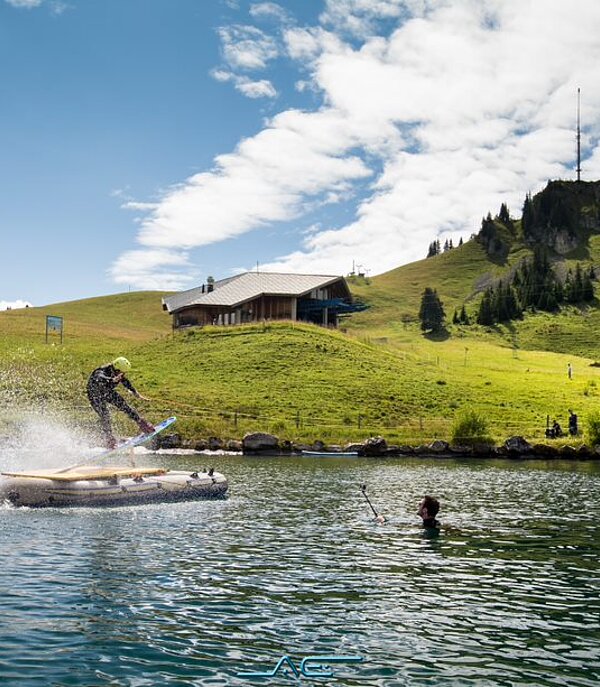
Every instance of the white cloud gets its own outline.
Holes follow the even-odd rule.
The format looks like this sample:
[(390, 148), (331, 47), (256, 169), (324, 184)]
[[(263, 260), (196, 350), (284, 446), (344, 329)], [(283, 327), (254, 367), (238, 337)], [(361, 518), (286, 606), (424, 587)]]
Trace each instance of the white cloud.
[(303, 202), (324, 192), (343, 188), (347, 182), (369, 176), (369, 170), (357, 156), (342, 154), (355, 133), (347, 129), (343, 120), (336, 120), (331, 112), (304, 113), (296, 111), (289, 111), (275, 118), (267, 128), (254, 137), (244, 140), (232, 154), (217, 156), (215, 168), (211, 171), (195, 175), (166, 195), (155, 212), (144, 221), (139, 237), (140, 244), (151, 247), (164, 247), (176, 245), (186, 248), (204, 245), (230, 238), (267, 223), (288, 220), (301, 214)]
[(277, 91), (271, 82), (266, 79), (253, 80), (246, 76), (237, 75), (230, 71), (221, 69), (213, 69), (210, 74), (214, 79), (220, 82), (233, 82), (236, 89), (245, 96), (254, 99), (267, 97), (272, 98), (277, 97)]
[(210, 75), (217, 81), (222, 82), (226, 82), (230, 81), (236, 77), (231, 71), (223, 69), (217, 69), (219, 68), (211, 70)]
[(71, 7), (67, 3), (59, 1), (50, 2), (50, 6), (52, 14), (59, 16), (69, 9)]
[(266, 97), (273, 98), (277, 96), (277, 91), (269, 80), (263, 80), (254, 81), (247, 79), (240, 78), (236, 80), (236, 89), (246, 96), (253, 99)]
[[(285, 39), (287, 53), (310, 73), (312, 85), (323, 94), (323, 104), (316, 112), (284, 111), (273, 118), (258, 134), (241, 142), (234, 152), (216, 157), (214, 169), (194, 176), (168, 192), (142, 223), (138, 241), (148, 249), (176, 246), (187, 249), (231, 238), (255, 228), (298, 218), (318, 203), (347, 196), (355, 183), (377, 171), (368, 195), (357, 205), (355, 218), (344, 226), (326, 226), (305, 236), (300, 248), (265, 267), (329, 273), (347, 271), (356, 258), (375, 274), (424, 256), (428, 244), (438, 234), (452, 238), (477, 231), (481, 217), (506, 202), (517, 216), (526, 192), (539, 190), (550, 177), (574, 178), (575, 91), (581, 86), (585, 142), (584, 171), (599, 170), (600, 86), (595, 69), (600, 60), (600, 3), (579, 1), (576, 11), (561, 0), (454, 0), (450, 2), (394, 2), (390, 0), (328, 0), (323, 17), (328, 26), (286, 30)], [(344, 41), (351, 15), (362, 21), (362, 43)], [(396, 23), (393, 32), (370, 35), (379, 20)], [(238, 67), (253, 60), (235, 58)]]
[(10, 301), (0, 300), (0, 311), (19, 309), (33, 306), (30, 302), (23, 300), (19, 299), (14, 301)]
[(311, 63), (324, 52), (330, 51), (335, 52), (340, 51), (344, 49), (344, 44), (338, 37), (331, 33), (324, 31), (320, 28), (315, 27), (301, 28), (295, 27), (286, 30), (283, 35), (283, 39), (285, 44), (288, 55), (295, 60)]
[(249, 11), (251, 16), (256, 19), (261, 19), (265, 18), (277, 20), (281, 22), (286, 22), (290, 19), (288, 12), (278, 4), (273, 2), (259, 2), (261, 3), (252, 4)]
[(29, 9), (37, 7), (41, 5), (44, 0), (6, 0), (7, 3), (15, 7), (20, 8), (24, 8)]
[(180, 290), (188, 286), (194, 275), (189, 273), (189, 259), (185, 251), (179, 250), (160, 249), (158, 250), (133, 250), (125, 252), (115, 261), (109, 270), (109, 274), (117, 284), (124, 284), (142, 289), (155, 290)]
[(219, 28), (219, 33), (222, 43), (223, 56), (229, 65), (234, 69), (251, 70), (264, 69), (270, 61), (278, 56), (279, 52), (276, 40), (254, 26), (234, 25)]
[(427, 2), (427, 0), (326, 0), (324, 10), (321, 16), (321, 22), (325, 25), (331, 26), (336, 32), (345, 33), (360, 37), (365, 37), (376, 31), (377, 23), (382, 20), (396, 20), (405, 15), (422, 15), (429, 5), (435, 5), (440, 6), (441, 2)]
[(149, 211), (154, 210), (159, 207), (158, 203), (145, 202), (131, 201), (124, 202), (121, 206), (121, 208), (130, 210), (141, 211)]

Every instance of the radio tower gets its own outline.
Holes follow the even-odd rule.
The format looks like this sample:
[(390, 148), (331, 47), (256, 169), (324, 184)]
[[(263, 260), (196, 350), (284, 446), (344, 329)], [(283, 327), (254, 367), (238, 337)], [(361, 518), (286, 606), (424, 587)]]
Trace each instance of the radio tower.
[(577, 142), (577, 166), (576, 170), (577, 174), (577, 181), (579, 182), (581, 179), (581, 143), (580, 120), (580, 88), (578, 88), (577, 93), (577, 134), (576, 138)]

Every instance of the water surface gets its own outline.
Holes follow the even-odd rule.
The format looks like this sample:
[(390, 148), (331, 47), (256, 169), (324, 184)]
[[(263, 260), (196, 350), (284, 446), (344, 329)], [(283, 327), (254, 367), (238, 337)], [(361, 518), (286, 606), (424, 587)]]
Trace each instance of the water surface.
[[(253, 679), (238, 677), (238, 672), (271, 670), (284, 654), (298, 664), (308, 654), (362, 655), (363, 664), (334, 666), (334, 677), (323, 679), (302, 678), (302, 684), (339, 685), (567, 685), (596, 686), (600, 678), (600, 466), (594, 463), (482, 462), (463, 460), (395, 460), (170, 456), (145, 460), (153, 464), (168, 461), (173, 468), (214, 466), (231, 480), (228, 500), (104, 509), (34, 510), (2, 507), (0, 590), (0, 684), (12, 687), (95, 686), (295, 684), (293, 678)], [(415, 514), (419, 499), (426, 492), (440, 497), (442, 531), (423, 531)], [(374, 506), (390, 519), (385, 526), (376, 525), (358, 486), (365, 481)]]

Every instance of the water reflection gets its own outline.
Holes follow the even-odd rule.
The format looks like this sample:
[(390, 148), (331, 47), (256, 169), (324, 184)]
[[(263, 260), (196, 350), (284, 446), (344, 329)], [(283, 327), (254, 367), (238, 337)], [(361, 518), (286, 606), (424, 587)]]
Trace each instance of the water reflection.
[[(335, 685), (593, 685), (600, 678), (599, 527), (600, 470), (591, 463), (575, 465), (417, 461), (254, 459), (223, 457), (218, 466), (229, 478), (232, 492), (226, 501), (164, 504), (106, 510), (3, 510), (2, 550), (7, 552), (0, 575), (0, 679), (3, 685), (249, 685), (236, 673), (274, 665), (283, 654), (298, 662), (307, 654), (363, 655), (365, 663), (336, 672)], [(415, 512), (424, 493), (434, 493), (442, 502), (440, 531), (423, 529)], [(390, 519), (383, 527), (375, 524), (358, 486), (365, 481), (376, 508)], [(173, 458), (178, 467), (193, 467), (194, 457)], [(587, 504), (589, 515), (582, 523), (580, 504)], [(287, 678), (266, 683), (287, 685)]]

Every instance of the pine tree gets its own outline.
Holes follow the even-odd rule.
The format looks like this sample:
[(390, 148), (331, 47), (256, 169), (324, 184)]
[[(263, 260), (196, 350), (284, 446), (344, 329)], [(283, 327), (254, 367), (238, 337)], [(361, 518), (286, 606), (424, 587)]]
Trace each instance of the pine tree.
[(583, 301), (583, 277), (580, 263), (576, 264), (574, 279), (573, 284), (573, 293), (574, 303), (579, 303)]
[(516, 291), (512, 285), (507, 284), (506, 291), (506, 298), (507, 302), (506, 306), (508, 315), (510, 320), (522, 318), (523, 314), (523, 310), (519, 301)]
[(505, 203), (502, 203), (499, 211), (498, 218), (505, 226), (508, 226), (510, 222), (510, 215), (507, 207)]
[(443, 305), (438, 296), (436, 290), (426, 287), (423, 293), (419, 313), (419, 318), (421, 321), (421, 330), (426, 331), (438, 332), (443, 329), (445, 316)]
[(569, 269), (566, 276), (563, 288), (564, 300), (567, 303), (574, 303), (573, 296), (574, 292), (573, 283), (573, 278), (571, 269)]
[(480, 306), (477, 318), (477, 323), (486, 326), (492, 325), (495, 322), (492, 308), (493, 290), (490, 286), (484, 293)]
[(462, 235), (459, 240), (459, 244), (458, 245), (459, 247), (463, 245), (463, 240)]
[(590, 302), (594, 300), (594, 289), (592, 281), (589, 273), (584, 275), (583, 280), (583, 289), (582, 300), (585, 302)]
[(463, 324), (469, 325), (470, 324), (470, 320), (466, 312), (466, 310), (464, 304), (463, 305), (460, 314), (460, 322)]
[(535, 221), (533, 203), (530, 194), (527, 194), (524, 203), (522, 213), (522, 228), (524, 236), (527, 237), (531, 231), (534, 225)]

